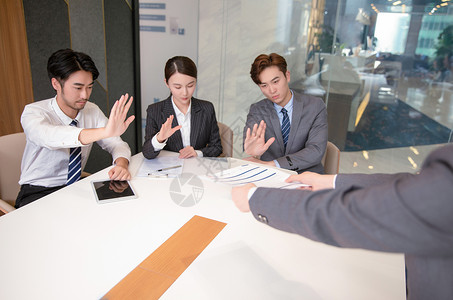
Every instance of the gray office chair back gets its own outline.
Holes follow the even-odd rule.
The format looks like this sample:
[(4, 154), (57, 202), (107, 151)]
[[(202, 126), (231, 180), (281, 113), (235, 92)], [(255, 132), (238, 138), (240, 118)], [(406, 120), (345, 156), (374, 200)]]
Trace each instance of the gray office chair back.
[(325, 174), (338, 174), (339, 170), (340, 155), (340, 151), (333, 143), (329, 142), (328, 141), (326, 151), (323, 157), (322, 162), (322, 163), (324, 167)]
[(12, 206), (14, 206), (20, 187), (19, 182), (21, 171), (21, 163), (26, 141), (25, 133), (18, 133), (6, 135), (0, 137), (0, 199)]
[(223, 149), (223, 153), (219, 156), (224, 157), (232, 157), (233, 155), (233, 131), (226, 125), (218, 121), (219, 133), (221, 140), (221, 144)]

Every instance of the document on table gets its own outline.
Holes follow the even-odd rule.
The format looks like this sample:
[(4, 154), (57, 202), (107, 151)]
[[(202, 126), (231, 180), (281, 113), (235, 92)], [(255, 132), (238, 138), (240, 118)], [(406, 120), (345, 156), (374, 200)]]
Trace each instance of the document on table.
[(144, 159), (138, 171), (137, 176), (142, 177), (177, 177), (182, 174), (184, 162), (184, 160), (179, 158), (175, 156), (170, 156), (168, 157), (159, 157), (152, 159)]
[(289, 183), (284, 181), (289, 177), (289, 174), (277, 169), (249, 164), (245, 164), (243, 165), (222, 171), (211, 175), (207, 175), (206, 177), (213, 181), (227, 184), (235, 186), (243, 185), (249, 183), (253, 183), (257, 186), (262, 187), (285, 188), (289, 189), (303, 187), (308, 187), (309, 185), (298, 183)]

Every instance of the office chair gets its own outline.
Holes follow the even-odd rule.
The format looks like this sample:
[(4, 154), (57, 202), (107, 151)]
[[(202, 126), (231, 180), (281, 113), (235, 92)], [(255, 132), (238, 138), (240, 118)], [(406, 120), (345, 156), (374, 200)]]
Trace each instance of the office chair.
[(326, 174), (338, 174), (339, 170), (340, 152), (340, 150), (332, 143), (328, 141), (326, 151), (321, 161), (324, 167), (325, 173)]
[(226, 125), (220, 122), (218, 122), (219, 131), (219, 135), (220, 135), (223, 152), (220, 156), (221, 157), (232, 157), (233, 155), (233, 131)]
[(24, 132), (6, 135), (0, 137), (0, 209), (4, 214), (14, 210), (14, 206), (20, 187), (19, 182), (21, 171), (21, 163), (26, 141), (25, 133)]

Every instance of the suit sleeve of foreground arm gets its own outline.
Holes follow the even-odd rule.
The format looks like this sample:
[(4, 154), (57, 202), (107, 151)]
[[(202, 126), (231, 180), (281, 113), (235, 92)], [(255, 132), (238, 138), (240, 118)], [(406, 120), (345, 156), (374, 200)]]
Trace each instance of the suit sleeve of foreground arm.
[(313, 192), (307, 191), (258, 188), (250, 199), (250, 209), (257, 220), (266, 220), (269, 225), (281, 230), (298, 234), (314, 240), (340, 247), (359, 248), (389, 252), (399, 252), (418, 255), (451, 255), (453, 251), (453, 204), (451, 197), (453, 192), (453, 159), (452, 155), (453, 145), (434, 152), (428, 157), (420, 173), (416, 175), (401, 174), (385, 176), (377, 175), (360, 175), (370, 182), (374, 179), (380, 181), (374, 185), (349, 184), (332, 189)]

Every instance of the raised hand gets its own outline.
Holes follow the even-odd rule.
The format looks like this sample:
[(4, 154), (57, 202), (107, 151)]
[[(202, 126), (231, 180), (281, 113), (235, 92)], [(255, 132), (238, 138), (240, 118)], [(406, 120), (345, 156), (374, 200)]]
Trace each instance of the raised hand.
[(133, 100), (131, 96), (129, 100), (129, 96), (127, 93), (124, 95), (122, 95), (120, 99), (116, 101), (112, 108), (106, 127), (96, 128), (92, 128), (84, 129), (80, 132), (79, 136), (79, 140), (82, 144), (86, 145), (91, 143), (97, 141), (107, 138), (120, 136), (124, 133), (133, 120), (134, 120), (135, 116), (131, 116), (126, 119), (129, 110)]
[(159, 132), (157, 135), (157, 140), (159, 143), (163, 143), (166, 140), (178, 130), (183, 127), (181, 125), (171, 128), (174, 117), (174, 115), (170, 115), (165, 122), (166, 123), (163, 123)]
[(126, 94), (121, 96), (119, 100), (116, 101), (112, 108), (107, 125), (106, 125), (105, 129), (107, 137), (111, 137), (120, 136), (124, 133), (132, 121), (134, 120), (135, 116), (131, 116), (126, 119), (127, 114), (133, 101), (133, 96), (129, 100), (129, 96), (126, 92)]
[(244, 149), (247, 154), (253, 156), (261, 156), (269, 147), (275, 140), (275, 137), (270, 138), (266, 143), (265, 138), (266, 124), (262, 119), (260, 124), (254, 124), (252, 131), (248, 128), (246, 133), (246, 137), (244, 143)]

